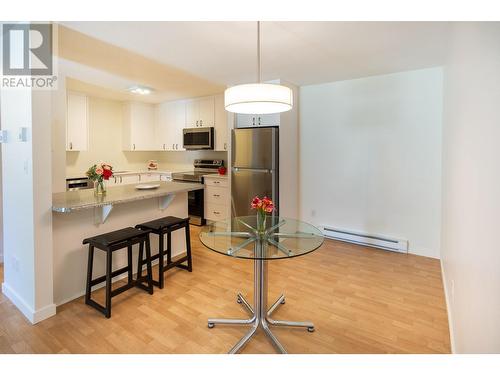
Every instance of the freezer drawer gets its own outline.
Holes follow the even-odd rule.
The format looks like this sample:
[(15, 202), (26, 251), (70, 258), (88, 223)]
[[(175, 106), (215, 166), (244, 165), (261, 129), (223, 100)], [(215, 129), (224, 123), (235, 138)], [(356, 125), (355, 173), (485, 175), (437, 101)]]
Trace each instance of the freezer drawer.
[(233, 217), (238, 216), (254, 215), (255, 211), (251, 209), (250, 204), (252, 199), (256, 196), (262, 197), (266, 196), (272, 199), (275, 204), (277, 215), (279, 206), (278, 197), (278, 192), (277, 173), (272, 170), (263, 170), (247, 169), (233, 168), (231, 181), (232, 189), (231, 208)]

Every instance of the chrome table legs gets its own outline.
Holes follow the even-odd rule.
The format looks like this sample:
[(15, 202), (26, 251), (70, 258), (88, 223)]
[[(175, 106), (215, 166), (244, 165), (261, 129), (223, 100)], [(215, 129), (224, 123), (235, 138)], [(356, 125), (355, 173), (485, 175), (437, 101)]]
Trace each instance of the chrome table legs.
[(314, 323), (306, 321), (302, 322), (290, 321), (285, 321), (275, 320), (271, 319), (271, 314), (281, 305), (285, 303), (285, 297), (283, 293), (276, 301), (268, 310), (266, 320), (270, 325), (279, 326), (302, 327), (306, 328), (310, 332), (314, 332)]
[[(234, 354), (240, 351), (256, 332), (258, 328), (261, 328), (279, 353), (285, 354), (287, 353), (285, 349), (271, 331), (269, 326), (305, 327), (310, 332), (314, 332), (314, 324), (311, 322), (299, 322), (275, 320), (270, 317), (278, 307), (285, 303), (285, 296), (281, 295), (267, 311), (267, 261), (260, 259), (254, 259), (254, 307), (251, 306), (240, 292), (237, 296), (237, 301), (249, 314), (251, 318), (245, 319), (208, 319), (208, 328), (212, 328), (216, 325), (220, 324), (239, 325), (250, 325), (250, 330), (243, 336), (241, 340), (234, 345), (228, 354)], [(256, 247), (257, 252), (259, 246), (264, 246), (257, 240)]]

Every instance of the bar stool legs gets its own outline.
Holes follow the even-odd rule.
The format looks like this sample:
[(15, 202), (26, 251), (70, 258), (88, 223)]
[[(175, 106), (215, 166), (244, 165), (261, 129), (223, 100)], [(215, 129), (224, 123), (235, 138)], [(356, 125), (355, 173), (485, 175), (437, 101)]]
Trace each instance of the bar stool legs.
[[(166, 217), (142, 224), (136, 225), (136, 228), (143, 230), (148, 230), (158, 235), (158, 253), (151, 257), (152, 261), (158, 259), (158, 280), (153, 279), (153, 284), (163, 290), (165, 284), (164, 277), (164, 273), (171, 268), (176, 267), (192, 272), (192, 261), (190, 237), (189, 218), (184, 219), (173, 217)], [(186, 250), (186, 255), (181, 258), (174, 261), (172, 259), (172, 232), (185, 228)]]
[[(133, 228), (127, 228), (86, 239), (82, 242), (89, 245), (86, 289), (85, 294), (85, 303), (93, 307), (105, 315), (106, 319), (111, 317), (111, 298), (133, 287), (138, 287), (146, 291), (150, 294), (153, 294), (151, 255), (150, 242), (149, 235), (150, 231), (143, 231)], [(106, 253), (105, 275), (93, 279), (93, 271), (94, 253), (96, 247)], [(126, 249), (128, 265), (113, 271), (112, 266), (113, 252), (122, 249)], [(104, 306), (98, 303), (92, 299), (92, 287), (105, 281), (105, 301)], [(139, 254), (137, 276), (134, 281), (133, 276), (132, 248), (133, 244), (139, 244)], [(112, 287), (112, 278), (127, 273), (127, 284), (121, 286), (113, 290)], [(147, 274), (142, 276), (142, 266), (145, 262), (147, 266)], [(144, 250), (146, 255), (144, 260)]]
[[(146, 245), (146, 259), (143, 258), (144, 246), (144, 242), (140, 243), (138, 259), (138, 265), (137, 278), (136, 280), (137, 286), (146, 291), (150, 294), (153, 294), (153, 286), (152, 273), (151, 256), (149, 235), (145, 241)], [(145, 262), (147, 266), (147, 275), (142, 277), (142, 267)], [(143, 281), (147, 281), (147, 286), (144, 285)]]
[(91, 296), (91, 286), (93, 270), (94, 245), (89, 245), (88, 259), (87, 276), (86, 286), (85, 301), (86, 304), (89, 304)]

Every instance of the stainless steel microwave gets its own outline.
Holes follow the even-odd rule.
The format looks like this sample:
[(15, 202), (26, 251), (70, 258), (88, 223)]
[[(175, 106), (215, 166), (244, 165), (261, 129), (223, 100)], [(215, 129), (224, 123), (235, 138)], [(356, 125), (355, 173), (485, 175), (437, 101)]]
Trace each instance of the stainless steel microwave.
[(183, 145), (184, 149), (189, 150), (214, 150), (214, 127), (199, 127), (197, 128), (183, 128)]

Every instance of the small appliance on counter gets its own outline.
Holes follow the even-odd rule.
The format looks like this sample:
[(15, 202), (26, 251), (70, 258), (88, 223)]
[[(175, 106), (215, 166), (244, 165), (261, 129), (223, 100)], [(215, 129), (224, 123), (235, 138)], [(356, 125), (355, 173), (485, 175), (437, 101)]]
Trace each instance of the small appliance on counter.
[[(200, 183), (200, 185), (204, 183), (203, 179), (203, 175), (210, 174), (217, 174), (219, 168), (223, 166), (224, 160), (215, 160), (195, 159), (193, 164), (194, 168), (194, 171), (172, 173), (172, 181), (179, 182)], [(202, 187), (201, 189), (188, 192), (188, 212), (190, 219), (190, 223), (196, 225), (201, 226), (205, 224), (204, 211), (204, 191)]]

